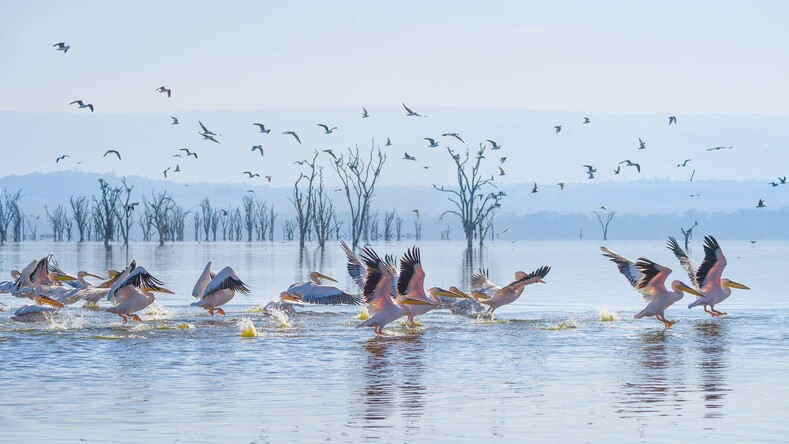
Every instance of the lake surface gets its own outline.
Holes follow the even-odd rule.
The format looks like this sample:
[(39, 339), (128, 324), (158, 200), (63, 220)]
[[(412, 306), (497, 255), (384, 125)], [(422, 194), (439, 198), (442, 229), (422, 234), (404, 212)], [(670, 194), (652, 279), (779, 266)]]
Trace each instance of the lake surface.
[[(306, 307), (289, 319), (272, 318), (256, 308), (277, 297), (284, 288), (315, 270), (336, 278), (347, 290), (353, 290), (341, 248), (331, 245), (323, 254), (311, 247), (300, 253), (297, 245), (277, 243), (133, 245), (127, 251), (117, 246), (107, 253), (102, 245), (28, 243), (0, 247), (0, 272), (3, 276), (50, 252), (66, 271), (86, 270), (105, 275), (107, 268), (123, 269), (133, 257), (177, 294), (157, 296), (157, 306), (142, 311), (143, 325), (121, 324), (119, 316), (74, 305), (60, 312), (53, 323), (19, 324), (8, 319), (23, 300), (0, 294), (7, 307), (0, 315), (0, 442), (437, 442), (675, 442), (681, 439), (734, 442), (785, 442), (789, 427), (785, 408), (789, 393), (789, 313), (784, 285), (789, 263), (789, 243), (719, 240), (729, 261), (725, 276), (751, 286), (752, 291), (737, 291), (718, 308), (730, 315), (713, 319), (699, 308), (688, 310), (689, 295), (668, 310), (667, 317), (681, 321), (669, 330), (654, 319), (632, 319), (646, 305), (611, 263), (598, 253), (599, 242), (494, 242), (469, 256), (460, 242), (421, 242), (427, 287), (456, 285), (468, 290), (470, 274), (478, 266), (489, 267), (492, 281), (508, 284), (517, 270), (529, 272), (544, 264), (553, 266), (545, 285), (529, 285), (516, 303), (500, 308), (491, 322), (435, 310), (421, 318), (420, 327), (389, 326), (390, 337), (374, 337), (372, 329), (357, 329), (359, 307)], [(192, 306), (191, 289), (209, 259), (217, 270), (229, 264), (253, 290), (250, 296), (237, 295), (225, 308), (227, 317), (213, 317)], [(688, 278), (662, 241), (607, 242), (608, 247), (631, 258), (644, 256), (675, 269), (674, 278)], [(379, 253), (401, 253), (412, 244), (374, 244)], [(252, 322), (259, 335), (248, 339), (240, 334)], [(691, 255), (700, 260), (703, 253), (698, 239)]]

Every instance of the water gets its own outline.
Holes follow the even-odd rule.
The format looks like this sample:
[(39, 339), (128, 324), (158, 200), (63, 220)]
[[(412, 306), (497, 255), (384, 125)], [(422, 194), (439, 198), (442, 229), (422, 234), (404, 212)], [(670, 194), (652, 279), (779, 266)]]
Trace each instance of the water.
[[(134, 258), (177, 294), (157, 296), (158, 304), (140, 313), (144, 325), (121, 324), (117, 316), (72, 305), (49, 324), (17, 324), (8, 318), (23, 301), (0, 295), (7, 306), (0, 319), (0, 442), (290, 442), (294, 441), (367, 442), (497, 441), (672, 442), (689, 437), (721, 441), (782, 442), (788, 430), (784, 408), (789, 392), (785, 379), (789, 368), (789, 313), (781, 285), (789, 256), (789, 243), (722, 241), (722, 245), (729, 260), (726, 275), (753, 288), (752, 292), (738, 291), (720, 307), (730, 315), (713, 319), (699, 309), (687, 310), (690, 295), (668, 310), (668, 318), (681, 321), (669, 330), (653, 319), (633, 320), (644, 304), (617, 270), (598, 253), (596, 242), (541, 242), (493, 243), (468, 257), (459, 242), (425, 242), (421, 244), (427, 285), (467, 287), (471, 267), (490, 267), (492, 280), (508, 283), (517, 269), (530, 271), (544, 264), (554, 266), (543, 285), (530, 285), (515, 304), (501, 308), (493, 321), (476, 320), (437, 310), (421, 318), (422, 327), (390, 326), (391, 337), (374, 338), (371, 329), (356, 329), (360, 307), (308, 307), (292, 318), (269, 317), (256, 308), (276, 298), (287, 285), (317, 269), (338, 279), (347, 289), (354, 288), (345, 273), (342, 250), (331, 246), (323, 255), (310, 248), (303, 254), (292, 244), (232, 244), (132, 245), (128, 252), (117, 247), (107, 254), (101, 245), (27, 243), (0, 247), (0, 274), (25, 265), (33, 258), (53, 252), (61, 268), (105, 273)], [(210, 317), (205, 311), (189, 306), (191, 289), (208, 259), (218, 269), (228, 264), (254, 289), (249, 298), (239, 294), (225, 309), (228, 317)], [(673, 268), (678, 279), (686, 278), (670, 252), (659, 242), (609, 242), (609, 248), (631, 257), (646, 256)], [(377, 251), (401, 253), (409, 244), (381, 244)]]

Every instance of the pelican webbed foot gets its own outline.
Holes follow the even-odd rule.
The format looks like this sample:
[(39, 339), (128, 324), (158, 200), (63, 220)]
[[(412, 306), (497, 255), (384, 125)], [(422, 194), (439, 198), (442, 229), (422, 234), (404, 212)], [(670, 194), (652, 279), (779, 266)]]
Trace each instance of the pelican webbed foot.
[(226, 316), (226, 314), (223, 309), (219, 308), (217, 308), (216, 311), (217, 313), (223, 315), (221, 316)]
[(211, 316), (214, 316), (214, 312), (213, 308), (209, 308), (208, 311)]
[(141, 318), (138, 315), (134, 314), (136, 315), (132, 315), (132, 319), (136, 322), (138, 323), (142, 323), (142, 322)]
[(122, 323), (125, 324), (128, 322), (128, 317), (122, 314), (119, 314), (119, 315), (122, 319)]

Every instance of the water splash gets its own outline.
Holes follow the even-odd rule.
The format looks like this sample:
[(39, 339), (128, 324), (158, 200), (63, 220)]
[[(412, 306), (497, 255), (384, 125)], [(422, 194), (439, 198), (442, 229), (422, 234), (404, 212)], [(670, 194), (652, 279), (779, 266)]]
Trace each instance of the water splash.
[(184, 322), (184, 323), (178, 325), (177, 328), (178, 329), (193, 329), (196, 327), (192, 324), (188, 323)]
[(550, 326), (545, 329), (555, 331), (559, 330), (574, 329), (578, 328), (578, 324), (576, 320), (569, 318), (571, 319), (563, 320), (556, 324)]
[(274, 319), (279, 322), (279, 328), (290, 328), (292, 325), (289, 316), (283, 311), (275, 307), (271, 306), (266, 309), (267, 313)]
[(357, 317), (357, 319), (364, 321), (370, 318), (370, 315), (368, 310), (367, 307), (363, 307), (360, 311)]
[(171, 313), (156, 301), (155, 301), (150, 305), (149, 305), (148, 309), (144, 314), (152, 317), (156, 319), (160, 319), (168, 317)]
[(604, 310), (600, 310), (599, 313), (601, 323), (602, 322), (612, 322), (619, 321), (621, 320), (619, 316), (616, 312)]
[(263, 313), (267, 312), (266, 307), (262, 304), (257, 306), (252, 307), (247, 310), (248, 313)]
[(73, 314), (66, 312), (60, 311), (57, 316), (50, 319), (50, 328), (53, 330), (69, 330), (73, 329), (78, 330), (85, 326), (86, 320), (84, 316), (80, 314)]
[(245, 318), (241, 318), (237, 321), (237, 325), (240, 331), (240, 336), (246, 338), (252, 338), (259, 337), (259, 334), (252, 321), (252, 320)]

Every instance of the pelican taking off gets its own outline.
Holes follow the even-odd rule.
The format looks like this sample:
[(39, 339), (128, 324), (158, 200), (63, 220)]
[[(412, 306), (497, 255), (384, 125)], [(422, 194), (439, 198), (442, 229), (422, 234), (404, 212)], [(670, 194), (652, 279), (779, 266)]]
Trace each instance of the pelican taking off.
[(610, 250), (605, 247), (601, 247), (602, 254), (616, 264), (621, 274), (625, 276), (633, 287), (643, 295), (645, 301), (649, 301), (648, 305), (640, 312), (633, 317), (637, 319), (654, 316), (666, 326), (670, 327), (678, 321), (674, 320), (670, 321), (665, 318), (665, 310), (684, 296), (683, 291), (696, 295), (700, 295), (700, 293), (679, 280), (672, 281), (670, 290), (665, 289), (665, 281), (673, 270), (642, 257), (635, 262)]
[(347, 293), (336, 287), (328, 285), (322, 285), (320, 280), (328, 280), (333, 282), (337, 282), (335, 279), (313, 271), (310, 275), (310, 281), (294, 283), (287, 289), (287, 293), (300, 296), (306, 303), (322, 305), (357, 305), (361, 304), (361, 297)]
[(526, 285), (537, 283), (545, 283), (542, 279), (547, 275), (550, 270), (550, 266), (543, 266), (528, 274), (521, 271), (515, 272), (515, 281), (504, 287), (498, 285), (489, 280), (488, 275), (488, 270), (480, 269), (472, 278), (472, 288), (479, 298), (478, 303), (489, 306), (487, 314), (492, 314), (497, 308), (511, 303), (518, 299), (523, 291)]
[(201, 307), (207, 310), (212, 317), (215, 311), (225, 317), (225, 311), (219, 307), (225, 304), (231, 300), (237, 292), (248, 295), (250, 290), (238, 277), (232, 268), (228, 267), (223, 268), (218, 274), (214, 274), (211, 270), (211, 262), (209, 261), (197, 282), (192, 292), (192, 296), (199, 300), (191, 304), (191, 306)]
[(142, 322), (140, 318), (134, 313), (145, 308), (154, 302), (155, 298), (152, 292), (159, 292), (171, 294), (173, 292), (162, 287), (163, 283), (148, 273), (143, 266), (136, 266), (136, 261), (133, 260), (129, 266), (123, 272), (107, 294), (107, 300), (111, 301), (113, 306), (105, 310), (109, 312), (117, 314), (123, 319), (123, 323), (127, 322), (130, 315), (135, 322)]
[[(25, 305), (19, 308), (10, 319), (17, 322), (42, 322), (51, 320), (54, 313), (58, 312), (60, 308), (64, 308), (63, 304), (49, 297), (40, 295), (34, 297), (34, 305)], [(50, 306), (44, 306), (45, 304)]]
[[(726, 300), (731, 294), (731, 288), (750, 290), (750, 288), (742, 284), (722, 277), (723, 270), (728, 263), (717, 241), (711, 236), (705, 236), (704, 248), (705, 256), (700, 267), (693, 261), (679, 245), (675, 238), (669, 236), (668, 247), (679, 260), (697, 290), (703, 294), (687, 307), (692, 308), (698, 305), (703, 305), (704, 311), (709, 313), (714, 317), (728, 314), (714, 309), (714, 306)], [(710, 310), (706, 310), (709, 305)]]
[(410, 306), (407, 315), (409, 323), (413, 324), (413, 319), (439, 306), (442, 302), (440, 296), (455, 298), (460, 297), (457, 294), (435, 287), (428, 289), (429, 294), (425, 294), (424, 283), (425, 274), (421, 264), (421, 257), (419, 247), (413, 247), (403, 255), (400, 261), (400, 271), (397, 286), (398, 295), (404, 296), (406, 301), (410, 303), (417, 302), (421, 303)]
[[(349, 275), (354, 281), (360, 290), (363, 291), (366, 277), (366, 267), (359, 259), (352, 250), (345, 242), (341, 240), (340, 244), (347, 257), (347, 270)], [(399, 273), (396, 266), (396, 259), (388, 254), (384, 259), (384, 263), (388, 268), (393, 277), (392, 285), (390, 291), (391, 298), (397, 297), (397, 286), (399, 279)], [(412, 210), (417, 212), (418, 215), (418, 210)]]

